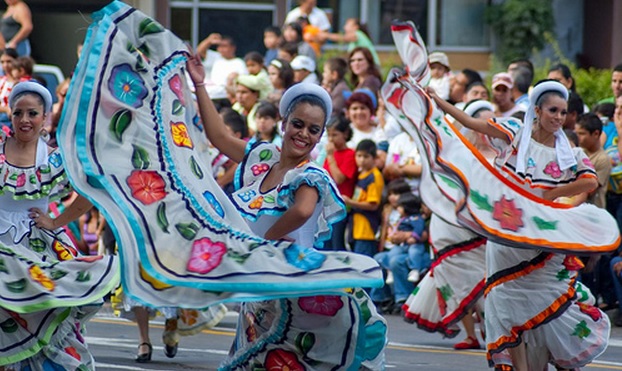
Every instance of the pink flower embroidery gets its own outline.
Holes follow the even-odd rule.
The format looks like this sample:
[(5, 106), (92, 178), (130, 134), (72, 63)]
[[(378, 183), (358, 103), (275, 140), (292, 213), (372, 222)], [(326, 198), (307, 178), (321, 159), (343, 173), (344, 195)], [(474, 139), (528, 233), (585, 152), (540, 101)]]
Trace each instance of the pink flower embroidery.
[(522, 209), (517, 208), (513, 200), (507, 200), (504, 195), (500, 200), (494, 203), (493, 212), (493, 219), (499, 221), (502, 229), (510, 230), (516, 232), (519, 228), (524, 226), (522, 219)]
[(343, 302), (339, 296), (314, 296), (310, 297), (302, 297), (298, 299), (298, 304), (301, 309), (308, 313), (321, 315), (328, 316), (334, 316), (343, 306)]
[(26, 181), (26, 177), (25, 173), (20, 173), (22, 174), (19, 174), (16, 181), (16, 185), (17, 187), (21, 187), (25, 185)]
[(6, 156), (4, 154), (0, 154), (0, 164), (4, 164), (6, 160)]
[(175, 76), (170, 79), (168, 83), (170, 88), (179, 100), (182, 105), (185, 105), (185, 101), (182, 88), (182, 82), (180, 77), (177, 73)]
[(203, 274), (207, 273), (219, 266), (223, 257), (227, 250), (223, 242), (214, 242), (207, 238), (203, 238), (198, 240), (194, 241), (192, 248), (190, 260), (187, 265), (187, 270)]
[(554, 161), (550, 161), (546, 166), (544, 170), (545, 174), (549, 175), (555, 179), (562, 177), (562, 173), (558, 163)]
[(256, 164), (252, 166), (251, 165), (251, 170), (254, 176), (257, 176), (263, 173), (263, 172), (267, 172), (270, 168), (268, 164), (262, 163), (258, 164)]

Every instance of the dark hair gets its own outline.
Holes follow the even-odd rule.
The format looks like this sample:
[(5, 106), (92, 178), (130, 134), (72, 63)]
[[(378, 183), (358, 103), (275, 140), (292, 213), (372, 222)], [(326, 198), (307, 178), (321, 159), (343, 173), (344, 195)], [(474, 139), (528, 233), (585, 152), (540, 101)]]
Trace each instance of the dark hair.
[(579, 140), (578, 135), (574, 132), (574, 128), (572, 129), (563, 129), (564, 132), (567, 138), (570, 142), (574, 144), (575, 148), (579, 146)]
[(405, 193), (412, 193), (411, 188), (407, 182), (402, 178), (398, 178), (391, 181), (387, 184), (387, 194), (395, 194), (399, 195)]
[(398, 200), (398, 206), (401, 206), (404, 210), (405, 214), (409, 216), (419, 214), (421, 211), (421, 201), (420, 197), (416, 196), (411, 192), (401, 193)]
[(622, 72), (622, 63), (621, 63), (617, 65), (613, 68), (614, 73), (615, 72)]
[(29, 76), (32, 76), (34, 68), (35, 63), (34, 59), (28, 56), (20, 56), (22, 57), (18, 57), (15, 63), (15, 67), (19, 69), (24, 69), (25, 74)]
[(581, 97), (575, 92), (570, 92), (568, 100), (568, 113), (575, 113), (575, 111), (578, 115), (582, 115), (584, 112), (584, 103)]
[(466, 68), (461, 71), (467, 78), (467, 81), (466, 86), (467, 86), (477, 81), (482, 82), (483, 82), (483, 80), (480, 74), (476, 71), (471, 69)]
[(278, 37), (282, 36), (281, 35), (281, 31), (280, 27), (272, 25), (271, 26), (267, 26), (264, 30), (264, 33), (273, 33)]
[(510, 116), (517, 119), (524, 121), (525, 116), (525, 112), (521, 110), (515, 112)]
[(360, 91), (356, 91), (352, 93), (352, 95), (346, 100), (345, 105), (346, 109), (350, 109), (348, 108), (354, 103), (359, 103), (363, 104), (368, 107), (372, 115), (374, 114), (374, 104), (371, 97), (367, 94)]
[(602, 103), (595, 105), (593, 108), (593, 112), (594, 112), (603, 116), (607, 117), (608, 120), (612, 122), (615, 110), (615, 104), (613, 103)]
[(483, 81), (474, 81), (466, 86), (465, 90), (465, 94), (475, 87), (480, 86), (484, 87), (485, 88), (488, 95), (489, 97), (490, 95), (490, 93), (486, 85), (485, 85)]
[[(359, 46), (354, 48), (348, 55), (348, 62), (356, 52), (361, 52), (368, 63), (367, 73), (371, 75), (376, 76), (382, 82), (382, 77), (378, 68), (376, 65), (372, 54), (368, 48)], [(358, 86), (359, 82), (359, 77), (351, 72), (351, 82), (354, 87)]]
[(334, 57), (329, 59), (324, 63), (324, 68), (329, 67), (331, 71), (337, 72), (338, 78), (340, 80), (344, 78), (348, 68), (348, 64), (346, 60), (342, 58), (338, 57)]
[[(322, 99), (314, 95), (306, 94), (301, 94), (292, 100), (287, 108), (285, 113), (283, 117), (283, 122), (286, 123), (289, 121), (289, 117), (296, 107), (301, 104), (306, 103), (312, 106), (316, 106), (321, 108), (325, 115), (323, 123), (325, 123), (331, 112), (329, 112), (327, 107)], [(323, 132), (326, 126), (327, 125), (323, 125), (322, 132)]]
[(237, 45), (233, 37), (225, 35), (221, 37), (221, 44), (224, 40), (224, 42), (228, 42), (231, 46), (236, 47)]
[(288, 28), (288, 27), (293, 29), (296, 33), (297, 34), (297, 38), (296, 43), (300, 43), (303, 39), (303, 35), (302, 26), (297, 22), (291, 22), (289, 23), (284, 25), (283, 27), (283, 31)]
[[(259, 105), (255, 113), (255, 117), (269, 117), (278, 122), (279, 117), (279, 113), (277, 107), (271, 103), (266, 101), (262, 101)], [(275, 125), (271, 134), (271, 138), (274, 139), (278, 133), (277, 125)], [(255, 135), (257, 139), (260, 139), (261, 134), (257, 131)]]
[(376, 144), (373, 140), (367, 139), (363, 139), (357, 144), (355, 152), (364, 152), (370, 155), (375, 158), (377, 155), (377, 148)]
[(12, 48), (7, 48), (0, 54), (5, 54), (14, 59), (17, 59), (19, 56), (16, 49)]
[(577, 120), (576, 125), (587, 131), (591, 134), (598, 131), (600, 133), (602, 133), (603, 127), (602, 121), (600, 119), (596, 114), (592, 113), (587, 113), (579, 116)]
[(259, 52), (255, 51), (249, 51), (244, 57), (244, 62), (253, 61), (263, 66), (264, 64), (264, 58)]
[(236, 111), (230, 108), (223, 108), (220, 112), (225, 125), (229, 126), (234, 133), (240, 133), (241, 138), (248, 138), (248, 127), (246, 121), (243, 116)]
[(519, 66), (512, 71), (512, 77), (514, 81), (514, 85), (520, 93), (525, 94), (527, 93), (532, 82), (533, 78), (533, 73), (527, 68), (523, 66)]
[(284, 41), (279, 45), (278, 49), (284, 51), (294, 57), (299, 54), (298, 53), (298, 44), (294, 42), (288, 42)]
[(283, 59), (277, 58), (271, 61), (270, 65), (275, 67), (279, 70), (278, 77), (282, 80), (285, 90), (293, 85), (294, 85), (294, 72), (289, 62)]
[(362, 24), (359, 18), (353, 17), (349, 18), (345, 21), (352, 20), (353, 20), (356, 25), (358, 26), (359, 30), (363, 32), (367, 37), (371, 39), (371, 37), (367, 28), (367, 26), (366, 24)]
[(560, 63), (558, 63), (549, 68), (549, 72), (559, 71), (565, 79), (572, 79), (572, 84), (570, 88), (570, 91), (574, 92), (576, 88), (574, 79), (572, 77), (571, 71), (567, 65)]
[(327, 129), (333, 129), (338, 131), (344, 133), (346, 142), (351, 140), (353, 134), (351, 129), (349, 120), (342, 114), (337, 115), (331, 118), (327, 125)]
[(527, 68), (530, 72), (533, 80), (534, 71), (534, 67), (532, 62), (528, 59), (522, 58), (512, 60), (509, 64), (509, 65), (513, 64), (517, 64), (519, 66)]

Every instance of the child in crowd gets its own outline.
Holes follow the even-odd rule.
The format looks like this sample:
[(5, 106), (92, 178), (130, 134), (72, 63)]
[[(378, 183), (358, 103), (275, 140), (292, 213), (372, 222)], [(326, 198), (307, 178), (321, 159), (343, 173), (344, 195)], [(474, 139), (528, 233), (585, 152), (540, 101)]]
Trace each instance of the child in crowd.
[(10, 110), (8, 102), (8, 98), (14, 85), (19, 81), (14, 78), (12, 72), (15, 67), (15, 64), (18, 58), (16, 49), (6, 48), (0, 56), (0, 62), (4, 75), (0, 76), (0, 124), (7, 127), (6, 131), (11, 128)]
[[(389, 237), (393, 243), (398, 246), (402, 253), (406, 253), (408, 257), (406, 262), (410, 272), (408, 273), (407, 280), (414, 283), (419, 281), (423, 272), (429, 268), (431, 262), (429, 253), (425, 244), (428, 239), (428, 233), (426, 229), (426, 220), (422, 214), (422, 207), (421, 198), (409, 192), (400, 195), (398, 201), (398, 208), (401, 218), (397, 227), (397, 231), (393, 232)], [(394, 271), (394, 276), (398, 273)]]
[(450, 87), (450, 67), (448, 58), (446, 54), (441, 52), (434, 52), (429, 54), (428, 61), (430, 66), (431, 76), (429, 86), (433, 88), (437, 94), (444, 99), (448, 99)]
[(324, 64), (322, 78), (322, 86), (330, 93), (333, 105), (331, 116), (335, 116), (343, 114), (345, 109), (345, 99), (344, 92), (349, 92), (350, 90), (345, 80), (345, 75), (348, 69), (348, 65), (345, 59), (338, 57), (334, 57), (327, 60)]
[(266, 49), (264, 56), (264, 64), (266, 67), (269, 66), (270, 62), (275, 59), (278, 55), (278, 47), (281, 40), (281, 31), (279, 27), (275, 26), (269, 26), (264, 29), (263, 40), (264, 45)]
[(244, 60), (249, 76), (253, 76), (257, 82), (252, 84), (260, 88), (260, 99), (265, 99), (268, 95), (273, 90), (273, 86), (267, 71), (264, 65), (264, 60), (263, 56), (259, 53), (255, 51), (251, 51), (245, 55)]
[[(357, 181), (357, 177), (358, 169), (355, 157), (355, 151), (347, 147), (346, 143), (352, 137), (352, 131), (350, 127), (349, 122), (342, 114), (331, 119), (327, 126), (327, 137), (328, 141), (324, 148), (326, 156), (323, 167), (329, 174), (335, 182), (341, 195), (347, 197), (353, 197)], [(324, 249), (331, 250), (345, 251), (345, 233), (347, 225), (347, 218), (337, 223), (333, 224), (333, 231), (331, 239), (325, 242)]]
[(291, 62), (291, 66), (294, 71), (294, 82), (298, 83), (302, 82), (307, 83), (320, 84), (316, 71), (316, 64), (313, 59), (307, 56), (303, 55), (297, 55)]
[(351, 232), (354, 252), (366, 255), (372, 257), (378, 252), (378, 245), (376, 236), (380, 223), (380, 216), (378, 212), (384, 186), (384, 181), (381, 172), (375, 165), (377, 154), (377, 147), (373, 140), (365, 139), (358, 143), (355, 153), (355, 158), (359, 171), (358, 179), (354, 194), (352, 198), (345, 196), (343, 197), (346, 205), (352, 208)]
[(278, 50), (277, 57), (290, 63), (291, 63), (294, 58), (298, 55), (298, 44), (294, 42), (283, 42), (279, 45)]
[[(216, 177), (217, 184), (224, 190), (226, 194), (231, 194), (234, 190), (233, 180), (238, 164), (233, 161), (220, 152), (212, 162), (213, 168), (219, 167)], [(237, 138), (248, 140), (249, 133), (248, 128), (243, 116), (234, 110), (229, 108), (225, 108), (220, 111), (220, 114), (230, 134)]]
[(302, 16), (297, 19), (297, 21), (302, 26), (303, 40), (311, 46), (314, 51), (317, 59), (321, 56), (321, 52), (322, 42), (319, 36), (321, 31), (318, 27), (311, 24), (307, 16)]
[(263, 141), (270, 142), (280, 147), (282, 144), (282, 137), (278, 131), (278, 122), (280, 118), (278, 110), (274, 104), (267, 102), (262, 102), (255, 112), (255, 120), (257, 127), (257, 131), (249, 141), (249, 145), (259, 141)]
[(603, 125), (599, 117), (593, 113), (588, 113), (580, 116), (575, 126), (575, 132), (578, 137), (579, 145), (585, 152), (588, 156), (597, 174), (598, 178), (599, 187), (589, 195), (588, 202), (593, 204), (604, 209), (606, 205), (606, 198), (607, 184), (611, 169), (611, 161), (603, 149), (600, 141)]
[(35, 61), (31, 57), (25, 56), (17, 58), (14, 68), (12, 71), (13, 79), (20, 82), (24, 81), (28, 81), (32, 79)]

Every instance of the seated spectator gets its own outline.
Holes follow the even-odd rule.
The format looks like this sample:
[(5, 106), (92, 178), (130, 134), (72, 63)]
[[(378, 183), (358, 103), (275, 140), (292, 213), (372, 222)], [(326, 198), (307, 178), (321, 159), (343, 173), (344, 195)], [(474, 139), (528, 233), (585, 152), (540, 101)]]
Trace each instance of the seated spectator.
[(311, 83), (319, 85), (320, 82), (317, 75), (316, 70), (316, 64), (312, 59), (307, 56), (303, 55), (298, 55), (292, 60), (291, 65), (294, 72), (294, 83)]

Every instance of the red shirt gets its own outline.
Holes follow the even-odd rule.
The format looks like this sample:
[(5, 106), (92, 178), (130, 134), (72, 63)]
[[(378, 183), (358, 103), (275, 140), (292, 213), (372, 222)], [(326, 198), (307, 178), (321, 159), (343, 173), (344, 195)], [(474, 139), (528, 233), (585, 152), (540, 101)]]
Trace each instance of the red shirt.
[[(335, 150), (333, 155), (338, 167), (346, 178), (342, 183), (337, 185), (338, 189), (342, 195), (349, 197), (353, 196), (355, 187), (357, 182), (357, 176), (358, 168), (355, 159), (355, 152), (352, 148), (348, 148), (341, 150)], [(324, 163), (323, 167), (332, 176), (327, 158)]]

